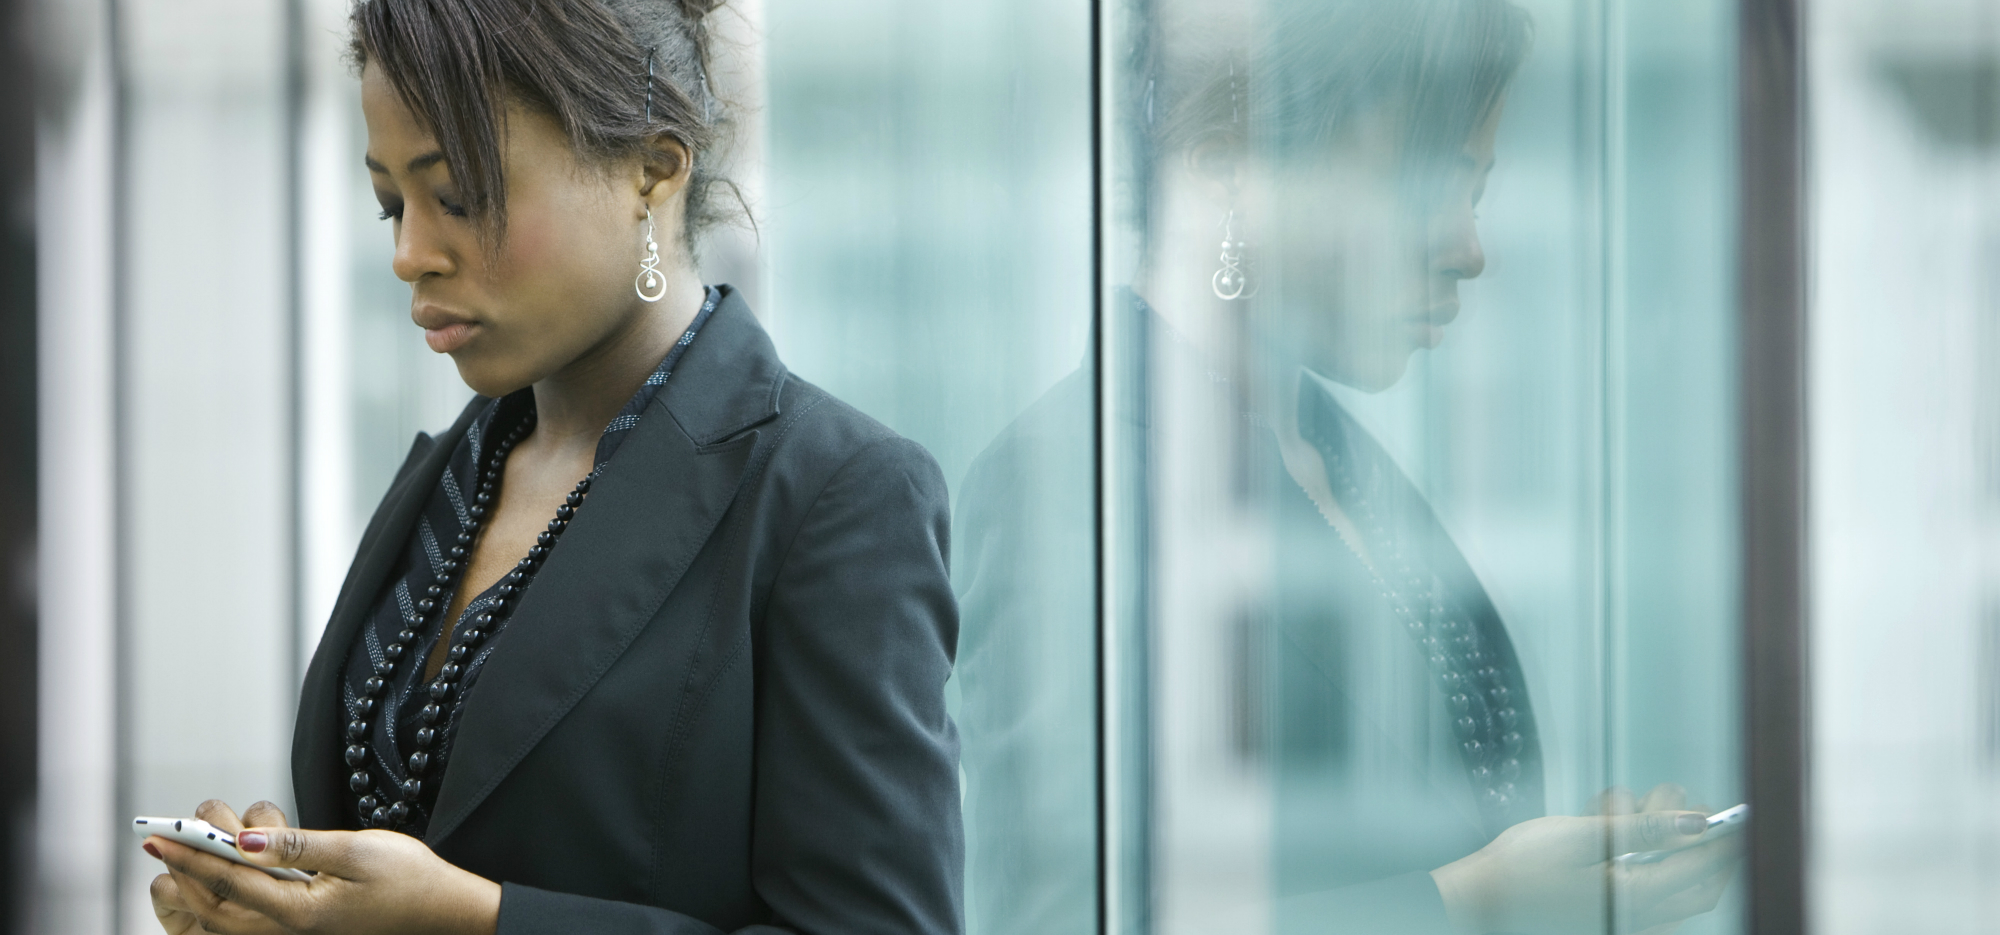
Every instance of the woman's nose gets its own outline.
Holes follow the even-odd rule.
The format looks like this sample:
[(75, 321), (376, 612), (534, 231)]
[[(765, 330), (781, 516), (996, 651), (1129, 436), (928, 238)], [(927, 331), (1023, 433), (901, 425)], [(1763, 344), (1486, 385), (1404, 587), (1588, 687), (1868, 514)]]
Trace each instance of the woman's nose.
[(1477, 228), (1476, 216), (1469, 210), (1443, 224), (1433, 254), (1433, 273), (1457, 280), (1475, 279), (1483, 273), (1486, 261)]
[(403, 281), (414, 284), (428, 275), (449, 275), (453, 265), (449, 253), (442, 249), (429, 225), (421, 217), (407, 216), (398, 226), (392, 268), (396, 276)]

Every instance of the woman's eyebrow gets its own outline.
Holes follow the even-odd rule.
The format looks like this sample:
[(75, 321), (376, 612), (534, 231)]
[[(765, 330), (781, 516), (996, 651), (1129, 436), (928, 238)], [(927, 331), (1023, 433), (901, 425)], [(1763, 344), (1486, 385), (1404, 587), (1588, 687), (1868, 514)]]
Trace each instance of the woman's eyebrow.
[[(435, 165), (443, 162), (445, 158), (441, 151), (432, 151), (413, 158), (406, 166), (406, 173), (416, 173)], [(384, 165), (371, 156), (364, 155), (364, 163), (371, 173), (387, 175), (389, 171)]]

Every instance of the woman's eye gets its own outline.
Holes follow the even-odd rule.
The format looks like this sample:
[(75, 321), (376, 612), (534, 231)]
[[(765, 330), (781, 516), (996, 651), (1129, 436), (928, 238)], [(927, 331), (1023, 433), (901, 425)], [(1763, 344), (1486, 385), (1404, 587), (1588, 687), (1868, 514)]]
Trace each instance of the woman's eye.
[(439, 202), (444, 211), (448, 216), (461, 217), (467, 216), (466, 209), (462, 206), (440, 198)]
[(399, 205), (384, 207), (378, 215), (379, 220), (387, 221), (394, 219), (400, 219), (402, 215), (402, 206), (398, 204)]

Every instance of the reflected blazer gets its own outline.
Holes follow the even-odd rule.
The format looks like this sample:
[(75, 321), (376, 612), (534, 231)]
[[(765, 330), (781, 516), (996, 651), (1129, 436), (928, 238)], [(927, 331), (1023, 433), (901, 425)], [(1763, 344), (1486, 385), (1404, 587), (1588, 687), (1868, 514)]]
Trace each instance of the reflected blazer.
[[(937, 465), (922, 448), (788, 372), (743, 300), (726, 286), (722, 303), (593, 487), (587, 501), (521, 601), (468, 699), (425, 842), (449, 862), (504, 885), (498, 931), (639, 933), (794, 932), (957, 933), (962, 927), (962, 848), (955, 731), (943, 705), (959, 625), (948, 578), (948, 497)], [(385, 585), (450, 454), (485, 399), (475, 399), (451, 429), (434, 439), (421, 435), (368, 526), (303, 685), (292, 760), (299, 821), (304, 828), (352, 828), (341, 748), (340, 666)]]

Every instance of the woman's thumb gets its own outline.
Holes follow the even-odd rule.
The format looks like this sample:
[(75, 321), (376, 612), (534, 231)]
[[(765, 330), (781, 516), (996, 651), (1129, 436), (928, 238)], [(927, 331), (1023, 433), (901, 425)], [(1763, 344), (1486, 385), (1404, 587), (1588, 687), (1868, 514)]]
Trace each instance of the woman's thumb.
[(1614, 854), (1671, 849), (1690, 845), (1698, 841), (1706, 829), (1706, 815), (1692, 811), (1653, 811), (1611, 818), (1610, 824)]
[(263, 866), (332, 872), (339, 876), (347, 867), (347, 835), (281, 827), (246, 829), (236, 834), (236, 846), (253, 863)]

